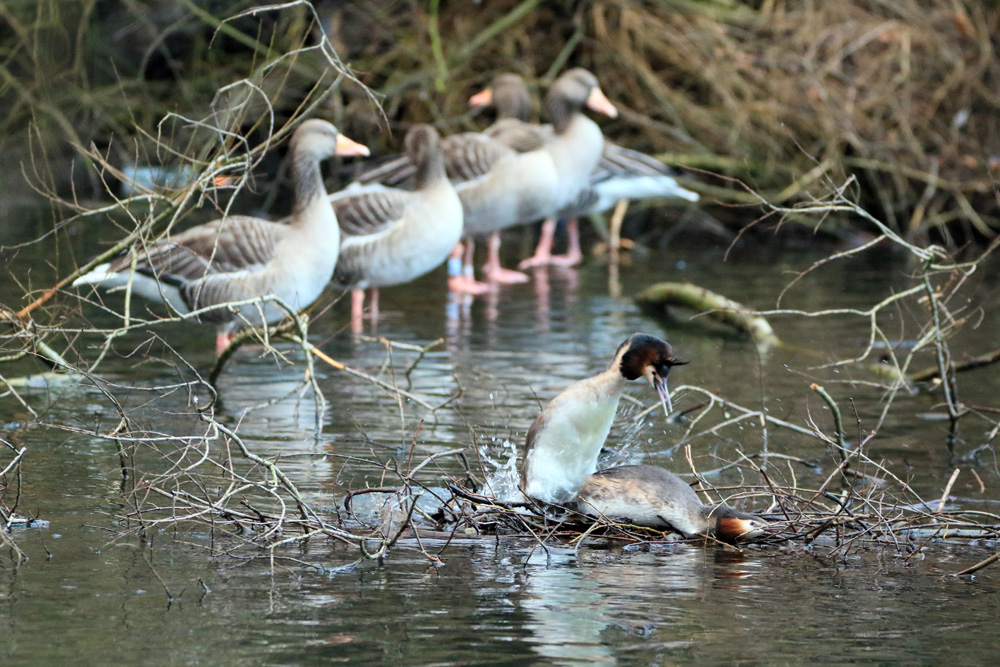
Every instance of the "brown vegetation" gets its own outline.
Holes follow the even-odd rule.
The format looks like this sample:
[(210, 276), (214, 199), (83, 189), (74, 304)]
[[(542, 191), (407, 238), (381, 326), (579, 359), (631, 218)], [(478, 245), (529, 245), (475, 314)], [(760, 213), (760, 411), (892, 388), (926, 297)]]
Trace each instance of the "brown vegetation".
[[(648, 2), (604, 1), (570, 4), (507, 0), (487, 3), (315, 3), (335, 49), (367, 86), (383, 96), (384, 118), (361, 88), (344, 86), (345, 98), (324, 111), (353, 136), (382, 137), (385, 119), (393, 128), (431, 120), (450, 130), (475, 128), (465, 99), (499, 70), (515, 69), (541, 88), (568, 64), (594, 69), (623, 114), (605, 127), (609, 135), (630, 146), (657, 152), (666, 162), (696, 170), (704, 191), (722, 202), (754, 202), (726, 178), (739, 178), (777, 204), (804, 201), (855, 174), (858, 185), (851, 197), (911, 240), (926, 238), (934, 229), (957, 238), (992, 237), (1000, 223), (997, 181), (1000, 160), (998, 8), (972, 0), (933, 0), (741, 3), (734, 0)], [(9, 180), (19, 180), (18, 162), (31, 162), (29, 179), (52, 183), (65, 193), (65, 162), (48, 163), (71, 143), (84, 147), (94, 141), (122, 160), (135, 153), (136, 130), (151, 132), (165, 112), (201, 109), (218, 88), (304, 45), (316, 43), (311, 9), (303, 3), (280, 12), (267, 12), (222, 22), (248, 3), (218, 0), (202, 10), (200, 2), (159, 3), (152, 13), (138, 7), (111, 11), (110, 3), (0, 2), (0, 12), (10, 25), (0, 38), (0, 75), (8, 92), (0, 147)], [(287, 117), (325, 71), (324, 60), (300, 53), (284, 77), (263, 88), (280, 118)], [(30, 125), (34, 151), (26, 155)], [(398, 149), (395, 136), (385, 142)]]

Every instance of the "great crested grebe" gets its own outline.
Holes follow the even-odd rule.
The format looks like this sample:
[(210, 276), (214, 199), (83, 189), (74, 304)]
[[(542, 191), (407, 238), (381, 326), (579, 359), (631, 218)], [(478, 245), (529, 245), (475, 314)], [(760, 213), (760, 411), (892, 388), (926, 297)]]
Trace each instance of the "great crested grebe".
[(704, 505), (691, 487), (675, 474), (660, 467), (647, 465), (628, 465), (605, 470), (589, 475), (578, 494), (577, 509), (583, 514), (611, 519), (624, 518), (637, 525), (658, 528), (670, 528), (688, 537), (699, 535), (710, 535), (727, 542), (746, 540), (761, 536), (769, 523), (759, 517), (735, 509), (725, 504), (715, 505)]
[(371, 317), (374, 324), (378, 318), (378, 288), (410, 282), (442, 264), (461, 237), (463, 229), (463, 212), (461, 203), (445, 172), (440, 135), (430, 125), (416, 125), (408, 131), (405, 141), (407, 156), (417, 168), (412, 191), (375, 185), (347, 189), (330, 196), (340, 227), (343, 240), (334, 276), (335, 283), (352, 286), (352, 323), (358, 331), (361, 323), (364, 288), (372, 290)]
[(247, 216), (234, 215), (188, 229), (99, 266), (74, 281), (74, 285), (92, 285), (104, 288), (123, 288), (130, 284), (134, 293), (151, 300), (167, 304), (180, 315), (209, 307), (198, 320), (217, 324), (217, 353), (225, 350), (236, 328), (277, 322), (288, 316), (285, 310), (272, 303), (249, 303), (230, 309), (224, 305), (274, 295), (296, 311), (306, 308), (320, 295), (333, 275), (340, 249), (340, 234), (336, 217), (328, 202), (319, 163), (332, 155), (368, 156), (368, 149), (342, 135), (331, 123), (316, 118), (303, 122), (292, 135), (290, 151), (294, 189), (293, 213), (287, 225)]
[(666, 379), (671, 367), (687, 363), (676, 360), (668, 343), (654, 336), (636, 333), (621, 344), (607, 370), (573, 384), (550, 402), (532, 424), (527, 433), (522, 478), (522, 489), (527, 497), (541, 502), (563, 504), (574, 500), (587, 478), (595, 472), (598, 456), (610, 430), (626, 382), (644, 378), (654, 387), (668, 412), (669, 398)]

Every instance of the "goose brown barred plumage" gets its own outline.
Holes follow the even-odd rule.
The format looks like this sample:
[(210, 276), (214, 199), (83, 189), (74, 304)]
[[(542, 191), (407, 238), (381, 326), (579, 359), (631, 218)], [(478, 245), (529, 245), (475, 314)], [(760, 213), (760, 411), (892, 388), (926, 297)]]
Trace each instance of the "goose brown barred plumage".
[[(549, 91), (546, 103), (552, 123), (552, 132), (548, 137), (535, 131), (521, 131), (516, 128), (497, 128), (493, 135), (466, 133), (445, 138), (443, 142), (447, 174), (454, 181), (464, 209), (466, 238), (470, 243), (473, 236), (493, 235), (510, 226), (549, 217), (577, 196), (600, 157), (603, 138), (597, 125), (581, 113), (584, 106), (612, 116), (617, 113), (600, 90), (595, 77), (585, 70), (573, 69), (560, 76)], [(387, 185), (405, 185), (414, 170), (405, 160), (395, 160), (361, 176), (360, 183), (380, 182)], [(504, 270), (499, 264), (499, 236), (491, 238), (489, 258), (483, 272), (494, 282), (526, 281), (524, 274)], [(467, 262), (461, 275), (450, 282), (454, 290), (481, 291), (481, 287), (470, 279), (471, 264)], [(471, 253), (471, 242), (466, 252), (467, 259)]]
[(331, 278), (339, 256), (340, 234), (335, 214), (328, 203), (319, 164), (332, 155), (368, 156), (368, 149), (340, 134), (331, 123), (316, 118), (303, 122), (293, 133), (290, 145), (294, 197), (293, 212), (288, 225), (248, 216), (229, 216), (166, 237), (149, 246), (138, 247), (74, 280), (74, 285), (91, 285), (106, 289), (121, 288), (132, 282), (132, 292), (153, 301), (164, 303), (180, 315), (207, 308), (198, 320), (217, 325), (217, 353), (224, 351), (236, 329), (281, 321), (288, 313), (274, 303), (251, 303), (229, 308), (226, 304), (275, 295), (293, 309), (305, 309), (319, 296)]
[(415, 167), (413, 191), (374, 185), (347, 189), (330, 196), (343, 239), (333, 281), (352, 287), (352, 323), (356, 331), (360, 328), (365, 288), (372, 289), (371, 316), (374, 323), (378, 317), (378, 287), (407, 283), (433, 270), (448, 258), (449, 253), (462, 236), (463, 212), (461, 203), (445, 172), (440, 135), (430, 125), (418, 125), (410, 129), (405, 140), (408, 159)]

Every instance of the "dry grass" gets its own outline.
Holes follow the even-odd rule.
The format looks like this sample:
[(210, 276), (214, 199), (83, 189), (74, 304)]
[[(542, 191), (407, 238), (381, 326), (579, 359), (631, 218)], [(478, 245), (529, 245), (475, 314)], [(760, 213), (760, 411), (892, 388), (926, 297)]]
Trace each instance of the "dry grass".
[[(776, 203), (793, 203), (856, 174), (859, 203), (912, 240), (920, 241), (936, 230), (958, 238), (992, 237), (1000, 223), (997, 181), (1000, 157), (998, 28), (1000, 9), (972, 0), (845, 0), (841, 2), (601, 1), (574, 6), (528, 0), (482, 3), (401, 3), (384, 0), (354, 4), (316, 2), (316, 8), (338, 53), (370, 88), (384, 95), (384, 118), (361, 89), (345, 85), (343, 98), (321, 112), (376, 146), (398, 148), (399, 138), (382, 130), (430, 120), (451, 131), (479, 127), (464, 104), (468, 96), (499, 70), (518, 70), (540, 91), (566, 65), (593, 69), (624, 113), (605, 131), (628, 145), (658, 153), (667, 162), (741, 179)], [(40, 167), (29, 178), (66, 190), (66, 163), (56, 159), (72, 144), (108, 146), (122, 161), (135, 155), (136, 127), (149, 131), (166, 112), (202, 108), (215, 90), (282, 55), (314, 42), (317, 31), (305, 6), (222, 22), (249, 3), (220, 0), (208, 8), (183, 0), (150, 12), (126, 2), (126, 11), (106, 15), (87, 3), (0, 1), (0, 13), (10, 27), (0, 35), (0, 84), (7, 90), (0, 155), (6, 155), (8, 181), (19, 181), (17, 162), (32, 161)], [(306, 92), (323, 75), (324, 61), (303, 57), (267, 92), (279, 116), (289, 117), (296, 107), (295, 90)], [(739, 188), (702, 174), (703, 182), (727, 187), (708, 191), (725, 202), (746, 202)], [(100, 190), (93, 173), (77, 167), (76, 181), (89, 179)], [(31, 126), (32, 155), (25, 154)]]

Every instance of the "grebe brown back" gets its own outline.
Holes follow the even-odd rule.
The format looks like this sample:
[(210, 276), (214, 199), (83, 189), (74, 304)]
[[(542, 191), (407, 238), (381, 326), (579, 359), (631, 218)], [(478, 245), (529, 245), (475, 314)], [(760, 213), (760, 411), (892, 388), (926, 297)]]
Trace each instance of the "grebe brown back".
[(732, 542), (759, 537), (764, 531), (768, 523), (757, 516), (739, 511), (725, 504), (715, 505), (704, 505), (695, 492), (677, 475), (658, 466), (640, 465), (628, 465), (600, 471), (588, 477), (579, 493), (577, 504), (579, 511), (592, 517), (624, 518), (636, 525), (658, 528), (670, 528), (688, 537), (699, 535), (712, 535), (723, 541)]

